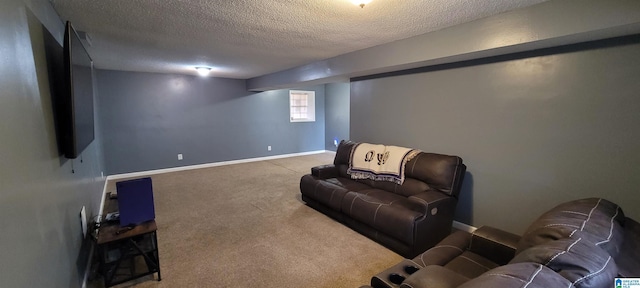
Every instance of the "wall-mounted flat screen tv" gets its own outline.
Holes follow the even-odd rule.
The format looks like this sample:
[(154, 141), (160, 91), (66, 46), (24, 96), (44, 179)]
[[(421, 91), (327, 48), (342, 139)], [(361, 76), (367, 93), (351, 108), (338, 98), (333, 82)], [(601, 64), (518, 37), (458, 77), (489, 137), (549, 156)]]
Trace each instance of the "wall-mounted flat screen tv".
[(80, 154), (95, 138), (92, 72), (93, 65), (92, 60), (82, 43), (78, 34), (70, 22), (66, 22), (63, 47), (64, 69), (63, 77), (64, 85), (64, 91), (61, 96), (59, 116), (61, 121), (59, 129), (62, 137), (61, 147), (65, 157), (71, 159), (77, 158)]

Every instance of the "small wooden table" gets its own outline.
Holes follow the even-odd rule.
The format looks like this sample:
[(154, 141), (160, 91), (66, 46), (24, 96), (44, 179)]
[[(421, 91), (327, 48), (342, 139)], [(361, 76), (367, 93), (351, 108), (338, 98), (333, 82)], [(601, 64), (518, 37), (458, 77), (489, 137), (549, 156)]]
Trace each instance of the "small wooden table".
[[(161, 281), (157, 236), (157, 228), (155, 220), (151, 220), (133, 227), (121, 227), (117, 224), (107, 224), (99, 228), (96, 239), (102, 274), (104, 278), (104, 283), (105, 287), (109, 287), (144, 276), (158, 273), (158, 281)], [(109, 212), (117, 211), (117, 200), (111, 199), (108, 194), (106, 201), (110, 201), (105, 206), (105, 215)]]

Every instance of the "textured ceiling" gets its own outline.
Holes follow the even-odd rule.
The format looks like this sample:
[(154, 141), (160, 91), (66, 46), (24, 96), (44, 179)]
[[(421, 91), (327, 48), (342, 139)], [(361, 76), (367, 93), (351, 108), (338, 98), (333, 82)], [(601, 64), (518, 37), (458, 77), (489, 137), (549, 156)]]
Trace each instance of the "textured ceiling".
[(195, 74), (193, 66), (212, 66), (212, 76), (244, 79), (259, 76), (370, 47), (418, 35), (507, 11), (539, 3), (546, 0), (374, 0), (362, 9), (346, 0), (119, 0), (50, 0), (63, 21), (71, 21), (76, 30), (88, 32), (93, 46), (87, 47), (97, 68), (130, 71)]

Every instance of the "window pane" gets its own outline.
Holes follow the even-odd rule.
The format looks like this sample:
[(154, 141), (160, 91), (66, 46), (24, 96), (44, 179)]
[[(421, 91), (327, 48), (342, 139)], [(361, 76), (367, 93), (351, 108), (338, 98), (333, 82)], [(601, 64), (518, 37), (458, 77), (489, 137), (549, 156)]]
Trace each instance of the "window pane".
[(296, 91), (290, 90), (290, 119), (292, 122), (307, 121), (315, 121), (315, 91)]

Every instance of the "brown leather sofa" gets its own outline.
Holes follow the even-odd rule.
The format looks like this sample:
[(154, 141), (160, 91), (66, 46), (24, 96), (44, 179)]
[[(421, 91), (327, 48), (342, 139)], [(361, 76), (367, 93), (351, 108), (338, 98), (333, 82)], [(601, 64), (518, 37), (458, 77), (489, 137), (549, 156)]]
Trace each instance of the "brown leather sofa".
[(485, 225), (472, 233), (458, 231), (447, 237), (435, 246), (411, 260), (407, 259), (373, 277), (370, 285), (377, 288), (401, 287), (410, 288), (427, 287), (432, 288), (455, 287), (524, 287), (566, 287), (613, 287), (614, 277), (640, 277), (640, 225), (632, 219), (626, 217), (618, 205), (601, 198), (590, 198), (563, 203), (545, 213), (532, 223), (522, 237)]
[(405, 180), (401, 185), (385, 181), (361, 180), (352, 180), (347, 173), (351, 151), (356, 142), (342, 141), (338, 147), (333, 164), (311, 168), (311, 174), (304, 175), (301, 179), (300, 186), (303, 201), (309, 206), (332, 217), (364, 235), (377, 241), (405, 257), (413, 257), (436, 244), (450, 233), (457, 200), (466, 169), (460, 157), (421, 152), (405, 164)]

